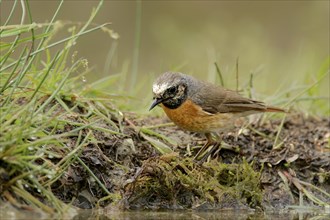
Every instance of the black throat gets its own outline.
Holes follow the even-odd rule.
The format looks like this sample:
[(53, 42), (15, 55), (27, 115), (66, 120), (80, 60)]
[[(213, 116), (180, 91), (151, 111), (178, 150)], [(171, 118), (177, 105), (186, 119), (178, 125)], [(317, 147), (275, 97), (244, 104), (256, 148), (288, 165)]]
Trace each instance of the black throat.
[(162, 104), (166, 107), (170, 109), (175, 109), (179, 107), (186, 101), (187, 97), (187, 90), (185, 90), (182, 96), (178, 97), (176, 97), (170, 98), (162, 102)]

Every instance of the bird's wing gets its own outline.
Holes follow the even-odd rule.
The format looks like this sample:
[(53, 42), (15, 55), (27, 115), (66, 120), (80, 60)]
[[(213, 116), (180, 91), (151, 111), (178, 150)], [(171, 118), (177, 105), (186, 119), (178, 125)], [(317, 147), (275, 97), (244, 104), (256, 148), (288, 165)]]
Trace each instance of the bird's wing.
[(246, 98), (234, 91), (222, 88), (222, 87), (211, 84), (211, 83), (204, 82), (198, 86), (195, 90), (196, 91), (192, 96), (192, 101), (201, 106), (204, 111), (214, 114), (217, 113), (226, 113), (230, 112), (235, 113), (240, 113), (252, 111), (264, 111), (267, 109), (266, 105), (262, 102), (257, 101)]

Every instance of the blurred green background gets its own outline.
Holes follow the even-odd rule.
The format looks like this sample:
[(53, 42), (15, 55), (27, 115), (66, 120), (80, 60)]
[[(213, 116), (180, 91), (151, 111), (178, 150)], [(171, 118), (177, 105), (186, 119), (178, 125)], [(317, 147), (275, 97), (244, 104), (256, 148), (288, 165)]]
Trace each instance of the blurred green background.
[[(95, 23), (100, 24), (111, 21), (111, 28), (121, 36), (118, 40), (114, 40), (102, 31), (94, 32), (81, 38), (76, 46), (77, 56), (87, 58), (93, 73), (87, 76), (87, 83), (113, 74), (119, 73), (125, 75), (125, 80), (112, 88), (113, 92), (129, 94), (141, 102), (139, 106), (143, 109), (150, 104), (152, 82), (156, 76), (165, 71), (172, 70), (188, 73), (212, 82), (219, 82), (214, 63), (217, 62), (225, 79), (226, 87), (235, 89), (236, 58), (239, 58), (239, 81), (242, 85), (248, 81), (251, 73), (255, 73), (254, 82), (255, 90), (264, 98), (294, 85), (304, 84), (309, 85), (315, 82), (320, 70), (329, 59), (329, 1), (140, 1), (105, 1), (101, 11), (96, 18)], [(93, 7), (97, 5), (97, 1), (65, 1), (58, 18), (65, 21), (82, 22), (87, 20)], [(50, 20), (59, 2), (55, 1), (29, 1), (34, 21), (43, 23)], [(1, 23), (7, 17), (14, 1), (2, 1), (1, 6)], [(318, 87), (322, 94), (329, 95), (329, 74)], [(19, 23), (22, 14), (19, 7), (15, 10), (17, 20), (12, 20), (11, 24)]]

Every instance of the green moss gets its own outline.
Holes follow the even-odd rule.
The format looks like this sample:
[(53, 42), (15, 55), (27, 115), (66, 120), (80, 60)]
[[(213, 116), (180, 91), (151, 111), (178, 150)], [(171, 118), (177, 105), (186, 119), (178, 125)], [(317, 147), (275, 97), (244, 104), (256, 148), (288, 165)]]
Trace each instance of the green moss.
[(199, 166), (189, 158), (183, 158), (179, 157), (175, 154), (170, 154), (159, 157), (152, 158), (146, 161), (143, 165), (140, 173), (127, 189), (126, 193), (130, 208), (138, 207), (151, 208), (149, 207), (166, 208), (197, 208), (205, 204), (214, 207), (255, 207), (260, 205), (262, 198), (262, 192), (259, 185), (260, 173), (255, 171), (250, 164), (245, 161), (241, 164), (223, 164), (216, 161), (212, 161)]

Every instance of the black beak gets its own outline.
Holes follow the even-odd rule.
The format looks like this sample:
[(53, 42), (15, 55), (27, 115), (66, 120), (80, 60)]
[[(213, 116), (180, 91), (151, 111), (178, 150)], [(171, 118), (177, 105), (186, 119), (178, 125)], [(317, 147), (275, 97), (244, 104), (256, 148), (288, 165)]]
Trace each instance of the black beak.
[(153, 108), (163, 101), (161, 98), (154, 98), (154, 100), (149, 109), (149, 111), (153, 109)]

